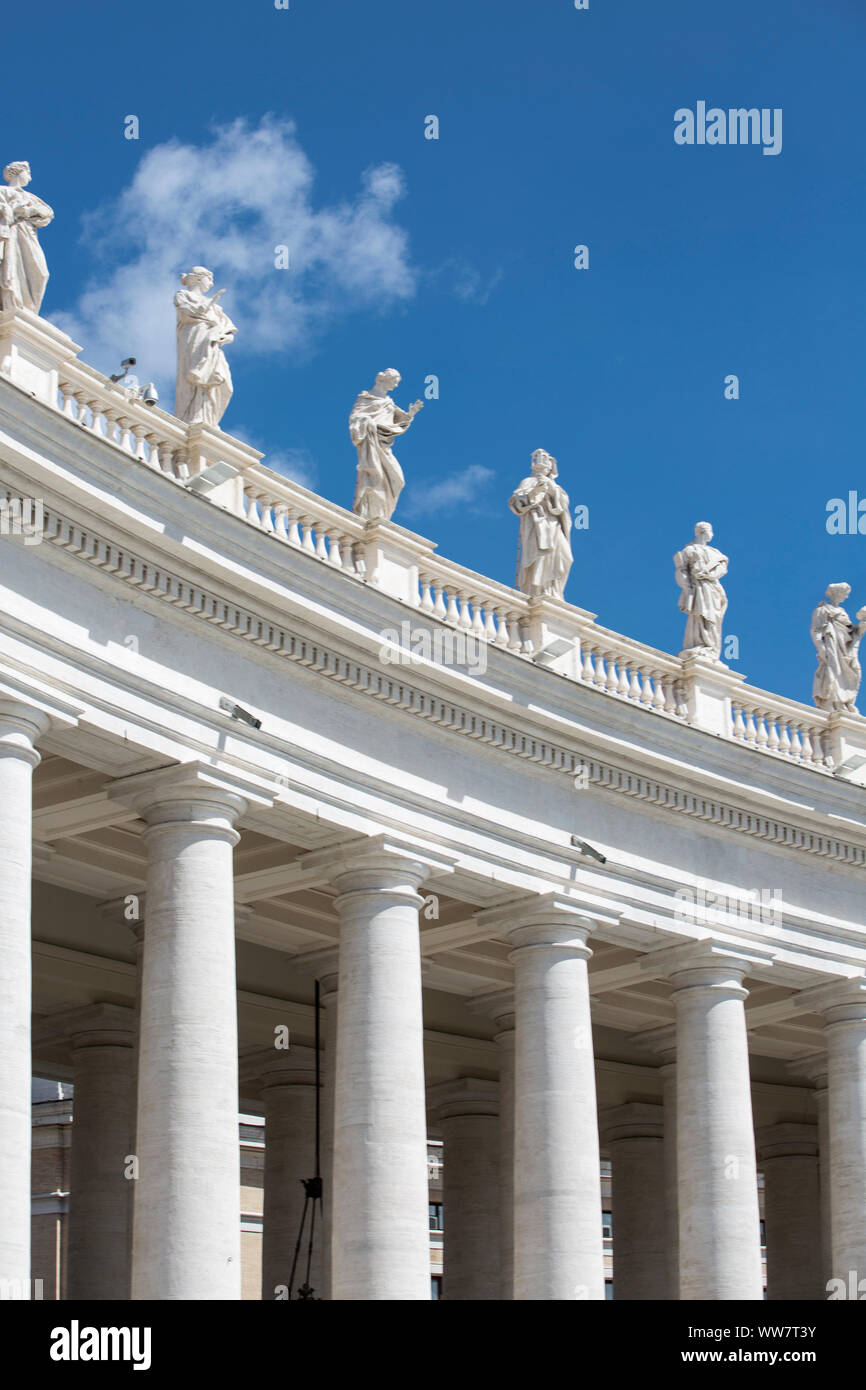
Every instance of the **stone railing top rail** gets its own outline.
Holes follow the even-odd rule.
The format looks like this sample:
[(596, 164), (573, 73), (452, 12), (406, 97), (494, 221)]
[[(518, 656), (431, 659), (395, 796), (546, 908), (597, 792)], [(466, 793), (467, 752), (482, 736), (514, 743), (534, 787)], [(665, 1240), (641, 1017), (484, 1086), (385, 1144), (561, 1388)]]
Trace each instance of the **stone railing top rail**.
[[(0, 313), (0, 376), (146, 467), (158, 470), (279, 540), (369, 583), (421, 612), (487, 643), (507, 649), (603, 693), (824, 773), (850, 764), (866, 751), (866, 721), (847, 715), (829, 715), (813, 707), (746, 684), (744, 678), (723, 665), (669, 654), (599, 625), (594, 614), (559, 599), (531, 599), (514, 588), (474, 572), (435, 553), (435, 543), (392, 522), (368, 522), (266, 466), (259, 451), (213, 427), (185, 424), (157, 406), (149, 406), (76, 358), (80, 349), (58, 328), (27, 310)], [(866, 769), (853, 780), (866, 780)]]

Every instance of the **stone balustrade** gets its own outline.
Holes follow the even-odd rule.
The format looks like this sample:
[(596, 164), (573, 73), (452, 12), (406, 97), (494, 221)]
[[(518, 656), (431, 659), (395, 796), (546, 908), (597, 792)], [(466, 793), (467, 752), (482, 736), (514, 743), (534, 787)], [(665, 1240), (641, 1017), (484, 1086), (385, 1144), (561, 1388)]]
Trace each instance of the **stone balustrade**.
[(827, 730), (827, 715), (822, 712), (749, 687), (742, 687), (731, 705), (731, 736), (745, 745), (817, 768), (832, 768), (834, 760)]
[[(61, 330), (26, 310), (0, 314), (0, 375), (130, 461), (161, 474), (239, 516), (263, 534), (398, 599), (428, 620), (458, 629), (482, 643), (533, 662), (609, 697), (657, 715), (692, 725), (754, 751), (826, 774), (849, 770), (866, 761), (866, 723), (855, 716), (831, 714), (749, 686), (727, 667), (668, 654), (599, 626), (594, 614), (558, 599), (534, 599), (435, 554), (435, 544), (391, 522), (364, 522), (352, 513), (262, 465), (262, 454), (214, 427), (185, 424), (157, 407), (149, 407), (76, 358), (80, 349)], [(15, 501), (0, 491), (4, 522)]]
[(149, 407), (129, 395), (123, 388), (80, 363), (66, 362), (58, 373), (58, 407), (66, 418), (133, 458), (183, 483), (190, 475), (187, 427), (156, 407)]
[(686, 718), (687, 710), (681, 686), (682, 668), (679, 660), (599, 626), (593, 622), (582, 629), (579, 678), (586, 684), (634, 704), (679, 718)]
[(432, 554), (419, 564), (417, 604), (420, 611), (464, 632), (478, 640), (524, 655), (531, 655), (532, 645), (528, 630), (529, 616), (529, 602), (524, 595), (476, 575)]
[(238, 511), (252, 526), (327, 563), (335, 568), (360, 577), (365, 576), (365, 526), (354, 515), (266, 468), (256, 465), (246, 470), (242, 477)]

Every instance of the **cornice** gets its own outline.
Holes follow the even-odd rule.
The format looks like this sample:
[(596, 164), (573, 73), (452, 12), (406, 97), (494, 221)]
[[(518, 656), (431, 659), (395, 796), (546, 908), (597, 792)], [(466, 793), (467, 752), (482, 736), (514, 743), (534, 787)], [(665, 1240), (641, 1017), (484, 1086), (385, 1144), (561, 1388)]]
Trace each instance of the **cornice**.
[(550, 739), (520, 730), (500, 719), (414, 685), (400, 670), (376, 669), (362, 659), (345, 656), (321, 640), (296, 634), (245, 606), (181, 575), (169, 566), (138, 554), (134, 549), (100, 535), (95, 527), (85, 526), (45, 504), (43, 540), (116, 581), (224, 631), (354, 691), (451, 732), (572, 779), (583, 768), (590, 786), (779, 846), (859, 868), (866, 865), (866, 847), (740, 807), (715, 797), (694, 792), (582, 753)]

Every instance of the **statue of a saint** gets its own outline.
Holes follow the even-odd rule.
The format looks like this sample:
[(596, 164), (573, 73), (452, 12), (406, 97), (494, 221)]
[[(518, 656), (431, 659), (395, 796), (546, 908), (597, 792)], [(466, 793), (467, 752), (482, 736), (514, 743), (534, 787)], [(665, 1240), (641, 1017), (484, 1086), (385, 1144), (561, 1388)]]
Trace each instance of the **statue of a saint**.
[(25, 161), (17, 161), (6, 166), (2, 173), (8, 187), (0, 188), (0, 311), (25, 308), (39, 314), (49, 275), (46, 260), (38, 239), (37, 230), (48, 225), (54, 217), (53, 210), (39, 198), (25, 191), (31, 180), (30, 165)]
[(828, 585), (824, 599), (813, 612), (810, 631), (817, 653), (817, 668), (813, 684), (813, 699), (818, 709), (858, 715), (855, 704), (861, 680), (861, 668), (858, 656), (859, 643), (866, 630), (866, 607), (857, 612), (857, 623), (852, 623), (842, 605), (850, 594), (850, 585), (841, 582)]
[(231, 373), (222, 347), (232, 341), (237, 329), (217, 302), (225, 291), (221, 289), (209, 298), (207, 293), (213, 286), (213, 272), (201, 266), (196, 266), (180, 276), (183, 287), (173, 298), (177, 314), (177, 373), (174, 414), (186, 423), (201, 423), (216, 427), (224, 414), (233, 391)]
[(357, 449), (358, 461), (353, 511), (365, 521), (390, 520), (405, 482), (404, 474), (391, 449), (394, 440), (408, 429), (423, 403), (418, 399), (405, 412), (395, 404), (389, 393), (399, 385), (401, 378), (397, 370), (389, 369), (378, 374), (373, 388), (360, 394), (356, 399), (349, 418), (350, 437)]
[(712, 526), (706, 522), (699, 522), (694, 529), (695, 540), (674, 556), (676, 579), (682, 590), (679, 601), (679, 609), (688, 615), (682, 654), (703, 655), (719, 662), (721, 654), (723, 619), (728, 600), (720, 580), (727, 574), (728, 558), (709, 544), (713, 537)]
[(571, 521), (568, 495), (555, 481), (558, 474), (556, 460), (544, 450), (536, 449), (531, 456), (531, 476), (522, 481), (509, 500), (509, 508), (520, 520), (517, 586), (526, 595), (562, 598), (573, 559), (570, 541)]

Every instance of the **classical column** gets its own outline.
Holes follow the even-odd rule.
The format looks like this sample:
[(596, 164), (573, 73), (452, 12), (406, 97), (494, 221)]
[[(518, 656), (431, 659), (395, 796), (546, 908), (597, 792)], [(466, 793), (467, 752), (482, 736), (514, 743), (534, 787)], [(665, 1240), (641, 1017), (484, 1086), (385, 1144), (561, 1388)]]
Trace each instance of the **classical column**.
[(594, 924), (565, 895), (551, 894), (479, 913), (479, 920), (509, 937), (515, 971), (515, 1207), (514, 1298), (521, 1300), (604, 1299), (604, 1286), (599, 1143), (587, 965), (591, 953), (586, 941)]
[(788, 1064), (788, 1071), (799, 1077), (806, 1077), (813, 1082), (817, 1117), (818, 1163), (821, 1265), (821, 1299), (826, 1298), (828, 1283), (833, 1273), (831, 1204), (831, 1172), (827, 1070), (828, 1066), (826, 1053), (818, 1053), (805, 1058), (797, 1059)]
[(678, 1197), (676, 1108), (677, 1098), (676, 1053), (676, 1026), (665, 1026), (634, 1035), (634, 1040), (649, 1048), (662, 1062), (659, 1072), (662, 1080), (663, 1103), (664, 1209), (666, 1288), (665, 1299), (678, 1302), (680, 1296), (679, 1271), (679, 1212)]
[(6, 697), (0, 698), (0, 1278), (17, 1282), (21, 1297), (26, 1296), (30, 1278), (31, 1174), (31, 959), (32, 775), (40, 757), (34, 744), (49, 725), (48, 717), (25, 703)]
[(780, 1123), (759, 1129), (756, 1134), (758, 1157), (764, 1176), (764, 1210), (768, 1300), (818, 1300), (824, 1297), (821, 1263), (820, 1201), (818, 1171), (818, 1138), (816, 1124)]
[(665, 1174), (662, 1106), (630, 1101), (601, 1115), (601, 1134), (610, 1152), (612, 1179), (613, 1267), (613, 1292), (615, 1300), (659, 1300), (667, 1295), (667, 1278), (665, 1242)]
[(114, 785), (111, 794), (134, 805), (146, 823), (147, 867), (147, 929), (145, 933), (141, 1003), (137, 1129), (139, 1176), (136, 1186), (132, 1297), (139, 1300), (232, 1299), (240, 1298), (240, 1253), (237, 1024), (232, 849), (239, 837), (233, 823), (244, 814), (251, 799), (266, 800), (239, 779), (200, 764), (184, 764), (155, 772), (139, 774)]
[[(262, 1256), (262, 1296), (265, 1301), (287, 1296), (305, 1202), (304, 1181), (315, 1176), (315, 1132), (316, 1094), (315, 1059), (310, 1049), (293, 1047), (287, 1053), (277, 1053), (261, 1066), (265, 1119), (265, 1152)], [(305, 1283), (312, 1213), (309, 1208), (292, 1285), (293, 1297)], [(310, 1283), (317, 1297), (322, 1297), (322, 1229), (314, 1230)]]
[(72, 1046), (74, 1094), (70, 1152), (70, 1182), (67, 1267), (67, 1298), (74, 1300), (127, 1300), (130, 1288), (130, 1236), (134, 1183), (130, 1170), (134, 1124), (132, 1070), (135, 1014), (129, 1008), (103, 1003), (72, 1011), (61, 1021)]
[(501, 1269), (499, 1299), (512, 1301), (514, 1297), (514, 1061), (515, 1047), (514, 997), (512, 989), (478, 996), (470, 1005), (473, 1011), (482, 1012), (493, 1019), (497, 1029), (494, 1038), (497, 1044), (499, 1065), (499, 1125), (500, 1265)]
[(476, 1078), (463, 1078), (431, 1086), (428, 1100), (441, 1126), (444, 1151), (443, 1209), (445, 1225), (443, 1294), (445, 1301), (487, 1301), (500, 1297), (500, 1231), (498, 1083)]
[(827, 1046), (827, 1063), (832, 1247), (832, 1276), (850, 1286), (852, 1271), (857, 1281), (866, 1280), (866, 981), (860, 977), (845, 983), (814, 987), (799, 996), (799, 1006), (823, 1014)]
[(432, 871), (449, 871), (452, 862), (417, 853), (390, 837), (380, 836), (304, 856), (304, 864), (325, 863), (337, 892), (336, 906), (340, 921), (339, 1000), (335, 1094), (332, 1269), (332, 1294), (338, 1300), (430, 1300), (426, 1128), (419, 928), (420, 884)]
[(673, 985), (677, 1017), (677, 1112), (681, 1299), (762, 1300), (763, 1294), (757, 1178), (745, 1014), (743, 978), (758, 965), (766, 968), (771, 958), (766, 953), (738, 950), (703, 942), (666, 949), (666, 972)]

